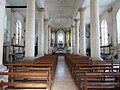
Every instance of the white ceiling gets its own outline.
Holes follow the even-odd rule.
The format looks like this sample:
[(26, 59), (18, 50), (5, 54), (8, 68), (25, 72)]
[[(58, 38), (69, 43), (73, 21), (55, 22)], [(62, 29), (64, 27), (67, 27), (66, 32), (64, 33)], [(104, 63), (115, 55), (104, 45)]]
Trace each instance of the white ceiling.
[[(76, 12), (80, 6), (81, 5), (82, 5), (84, 0), (49, 0), (45, 0), (45, 7), (47, 15), (50, 19), (50, 23), (53, 27), (64, 28), (70, 27), (72, 23), (72, 20), (74, 16), (76, 13)], [(80, 1), (80, 3), (78, 2)]]
[[(43, 8), (45, 5), (45, 13), (47, 18), (50, 19), (49, 24), (54, 27), (57, 28), (67, 28), (71, 26), (73, 22), (73, 18), (75, 18), (77, 14), (77, 12), (79, 8), (80, 7), (82, 6), (87, 8), (85, 12), (86, 16), (85, 15), (86, 19), (86, 23), (89, 23), (90, 19), (90, 10), (89, 12), (90, 8), (89, 9), (90, 5), (90, 0), (85, 0), (85, 3), (84, 0), (40, 0), (36, 0), (37, 5), (40, 7), (42, 6)], [(104, 12), (106, 9), (110, 8), (111, 4), (115, 2), (116, 1), (118, 0), (99, 0), (100, 6), (100, 14)], [(9, 3), (10, 5), (17, 6), (26, 6), (26, 0), (6, 0), (8, 4)], [(17, 10), (19, 12), (24, 16), (26, 15), (26, 9), (25, 9), (24, 9), (19, 8), (14, 10)], [(44, 1), (44, 4), (40, 2), (43, 2)]]

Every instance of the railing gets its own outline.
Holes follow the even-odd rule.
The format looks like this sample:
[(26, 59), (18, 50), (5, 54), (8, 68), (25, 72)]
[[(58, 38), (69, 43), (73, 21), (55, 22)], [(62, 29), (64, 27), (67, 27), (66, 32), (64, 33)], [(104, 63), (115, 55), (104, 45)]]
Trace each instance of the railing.
[(12, 61), (19, 59), (20, 59), (24, 58), (25, 54), (25, 49), (24, 51), (25, 46), (17, 45), (11, 45), (13, 48), (13, 53), (11, 54), (12, 56)]

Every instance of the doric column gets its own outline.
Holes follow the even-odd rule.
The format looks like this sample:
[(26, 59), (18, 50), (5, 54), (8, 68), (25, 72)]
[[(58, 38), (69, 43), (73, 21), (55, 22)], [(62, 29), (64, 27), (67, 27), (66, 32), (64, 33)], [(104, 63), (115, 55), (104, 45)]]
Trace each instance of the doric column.
[(72, 26), (70, 30), (71, 30), (70, 33), (71, 31), (70, 36), (70, 46), (71, 50), (70, 48), (70, 54), (74, 53), (73, 52), (72, 47), (72, 35), (73, 33)]
[(66, 46), (67, 45), (66, 38), (67, 31), (63, 32), (65, 33), (65, 36), (64, 41), (65, 41), (64, 45)]
[(44, 15), (45, 9), (43, 8), (39, 8), (38, 11), (38, 55), (39, 57), (44, 56)]
[(99, 19), (99, 0), (90, 0), (90, 24), (91, 38), (91, 56), (92, 60), (102, 60), (100, 56), (100, 34)]
[[(56, 34), (55, 31), (51, 31), (52, 34), (54, 33), (54, 39), (53, 37), (53, 40), (51, 36), (52, 46), (53, 47), (54, 47), (56, 38), (55, 35)], [(50, 35), (52, 36), (53, 36), (53, 35)]]
[[(15, 39), (14, 34), (15, 26), (14, 22), (15, 24), (15, 11), (11, 9), (10, 24), (10, 32), (9, 30), (10, 34), (9, 38), (10, 44), (10, 46), (15, 44)], [(10, 53), (13, 53), (13, 47), (10, 47)]]
[(44, 24), (45, 28), (44, 33), (45, 37), (44, 35), (44, 52), (47, 56), (48, 52), (48, 19), (45, 19), (44, 21), (45, 23)]
[(57, 47), (57, 39), (58, 39), (57, 35), (57, 31), (55, 31), (55, 42), (54, 46)]
[(51, 54), (51, 37), (52, 39), (51, 34), (51, 27), (50, 26), (48, 27), (49, 39), (48, 37), (49, 43), (49, 48), (48, 51), (49, 49), (49, 54)]
[[(116, 35), (116, 32), (115, 32), (116, 30), (113, 30), (113, 8), (111, 8), (107, 10), (109, 14), (109, 18), (108, 27), (109, 32), (108, 30), (109, 34), (108, 39), (109, 37), (108, 41), (109, 45), (111, 45), (116, 46), (116, 37), (115, 35), (115, 39), (113, 39), (112, 40), (112, 35), (114, 38), (114, 32)], [(113, 41), (114, 40), (115, 40), (115, 42)]]
[(84, 15), (85, 11), (85, 8), (81, 8), (79, 9), (80, 13), (80, 55), (85, 56), (86, 54), (86, 42), (85, 31), (86, 33), (85, 28), (85, 19)]
[(35, 49), (34, 48), (35, 44), (34, 46), (35, 42), (35, 0), (27, 0), (27, 6), (26, 21), (26, 35), (25, 42), (26, 40), (25, 45), (25, 59), (33, 59), (34, 57), (34, 51)]
[(75, 54), (77, 54), (78, 56), (79, 52), (79, 19), (75, 19)]
[(10, 38), (11, 44), (15, 45), (14, 44), (14, 40), (13, 42), (14, 36), (15, 24), (14, 25), (15, 21), (15, 11), (11, 9), (11, 16), (10, 20), (11, 18), (10, 23)]
[(76, 27), (72, 26), (72, 54), (75, 54), (75, 28)]
[[(0, 17), (0, 71), (2, 72), (6, 70), (7, 69), (3, 64), (3, 49), (4, 35), (4, 22), (5, 10), (5, 6), (6, 0), (0, 0), (0, 8), (1, 12)], [(3, 76), (0, 77), (0, 78), (1, 79)]]

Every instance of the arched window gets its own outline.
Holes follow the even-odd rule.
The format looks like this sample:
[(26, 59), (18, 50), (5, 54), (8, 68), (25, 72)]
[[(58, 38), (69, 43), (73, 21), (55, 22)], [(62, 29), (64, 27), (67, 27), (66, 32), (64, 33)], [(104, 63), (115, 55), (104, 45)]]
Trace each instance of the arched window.
[(58, 43), (63, 43), (64, 38), (63, 33), (60, 32), (58, 35)]
[(7, 14), (5, 12), (4, 23), (4, 43), (7, 43), (8, 36), (7, 23)]
[(15, 43), (19, 45), (21, 42), (21, 33), (22, 29), (21, 31), (22, 27), (21, 22), (18, 20), (17, 19), (16, 25), (15, 38)]
[(117, 36), (118, 44), (120, 44), (120, 8), (117, 13), (116, 20), (117, 18)]
[(55, 42), (55, 32), (52, 32), (51, 42), (51, 46), (54, 46)]
[(109, 44), (108, 41), (108, 28), (107, 21), (105, 20), (103, 20), (101, 24), (101, 39), (102, 43), (101, 41), (102, 46), (107, 46)]

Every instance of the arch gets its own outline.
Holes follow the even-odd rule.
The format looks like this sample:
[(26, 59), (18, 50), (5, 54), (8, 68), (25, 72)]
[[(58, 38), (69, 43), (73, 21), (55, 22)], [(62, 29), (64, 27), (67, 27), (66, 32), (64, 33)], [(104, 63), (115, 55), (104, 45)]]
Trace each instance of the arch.
[(102, 43), (101, 41), (102, 46), (107, 46), (109, 44), (108, 41), (108, 25), (106, 20), (103, 20), (101, 23), (101, 39)]
[(117, 41), (119, 45), (120, 43), (120, 9), (119, 9), (116, 16), (117, 24)]
[(65, 32), (65, 30), (61, 28), (57, 29), (56, 32), (58, 32), (59, 30), (63, 30), (61, 31)]

